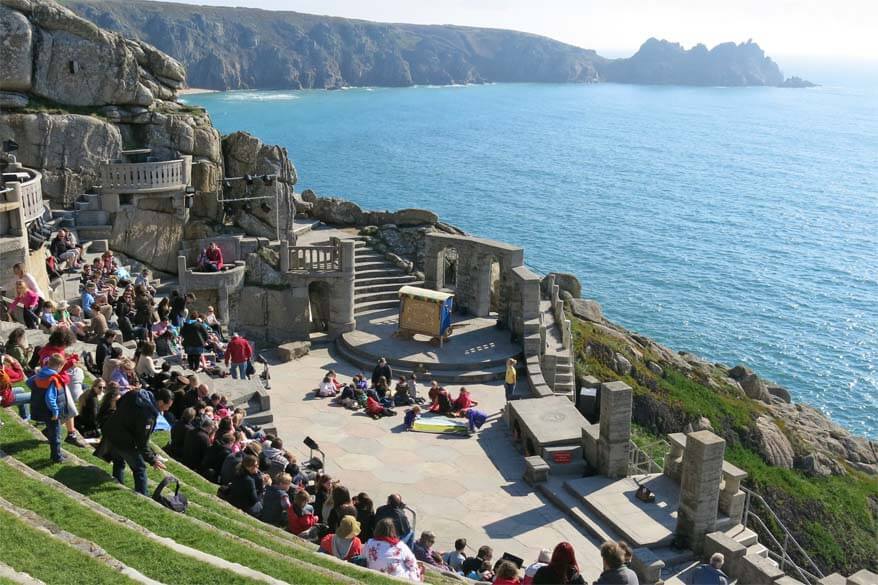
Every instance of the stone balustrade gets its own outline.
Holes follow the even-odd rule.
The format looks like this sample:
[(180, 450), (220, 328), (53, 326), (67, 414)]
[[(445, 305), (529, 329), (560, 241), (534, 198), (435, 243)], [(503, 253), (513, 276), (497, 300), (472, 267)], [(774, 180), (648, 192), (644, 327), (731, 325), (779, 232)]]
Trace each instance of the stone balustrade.
[(719, 511), (729, 517), (733, 523), (741, 523), (746, 500), (746, 495), (741, 489), (742, 482), (749, 474), (725, 460), (722, 467), (722, 484), (719, 496)]
[(339, 246), (332, 245), (328, 246), (290, 246), (287, 241), (282, 241), (280, 248), (280, 266), (281, 272), (338, 272), (342, 270)]
[(218, 272), (199, 272), (187, 267), (187, 257), (181, 254), (177, 259), (178, 269), (179, 289), (182, 295), (193, 291), (216, 290), (218, 298), (217, 315), (221, 320), (228, 320), (230, 315), (229, 300), (230, 293), (238, 293), (243, 286), (246, 274), (246, 265), (244, 261), (240, 260), (230, 263), (226, 269)]
[(670, 451), (666, 455), (664, 460), (663, 473), (679, 484), (681, 477), (683, 456), (686, 445), (686, 435), (683, 433), (671, 433), (667, 435), (667, 439), (670, 445)]
[(100, 179), (103, 193), (157, 193), (181, 191), (191, 183), (191, 171), (192, 157), (187, 155), (175, 160), (166, 161), (134, 163), (126, 162), (106, 162), (100, 168)]
[(19, 230), (24, 231), (29, 223), (42, 215), (45, 211), (42, 189), (42, 175), (36, 170), (24, 167), (19, 163), (12, 163), (5, 169), (4, 173), (11, 174), (16, 174), (23, 177), (28, 176), (28, 180), (20, 181), (7, 181), (6, 187), (0, 196), (0, 201), (4, 201), (3, 210), (7, 212), (20, 208), (22, 213), (7, 225), (7, 229), (11, 228), (15, 231)]

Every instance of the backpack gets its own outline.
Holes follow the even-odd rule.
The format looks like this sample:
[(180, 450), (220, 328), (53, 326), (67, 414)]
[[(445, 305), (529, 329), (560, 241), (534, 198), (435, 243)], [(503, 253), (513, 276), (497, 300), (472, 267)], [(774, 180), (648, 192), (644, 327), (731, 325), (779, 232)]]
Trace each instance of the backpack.
[[(180, 485), (178, 480), (173, 476), (166, 476), (158, 485), (153, 493), (152, 498), (167, 508), (179, 513), (185, 513), (188, 508), (188, 501), (185, 495), (179, 493)], [(172, 481), (175, 485), (174, 495), (170, 496), (163, 495), (162, 492)]]

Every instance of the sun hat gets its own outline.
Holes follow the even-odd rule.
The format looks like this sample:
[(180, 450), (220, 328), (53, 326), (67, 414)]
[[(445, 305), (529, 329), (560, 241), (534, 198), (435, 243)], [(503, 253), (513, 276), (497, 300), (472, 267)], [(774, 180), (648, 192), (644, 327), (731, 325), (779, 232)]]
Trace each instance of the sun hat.
[(342, 518), (336, 531), (336, 535), (340, 538), (345, 539), (351, 539), (359, 534), (361, 529), (360, 523), (356, 519), (354, 516), (348, 515)]
[(548, 549), (542, 549), (539, 554), (538, 562), (548, 564), (551, 559), (551, 551)]

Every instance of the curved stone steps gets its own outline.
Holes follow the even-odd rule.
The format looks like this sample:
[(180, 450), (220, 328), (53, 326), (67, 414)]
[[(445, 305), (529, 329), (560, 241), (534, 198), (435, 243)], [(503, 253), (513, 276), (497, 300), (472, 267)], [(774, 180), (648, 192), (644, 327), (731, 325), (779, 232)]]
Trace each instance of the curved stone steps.
[[(422, 384), (426, 379), (434, 379), (443, 383), (467, 385), (489, 382), (503, 379), (505, 375), (505, 363), (499, 366), (485, 367), (477, 364), (473, 364), (466, 368), (452, 369), (446, 369), (448, 365), (442, 365), (442, 369), (438, 368), (428, 370), (426, 377), (421, 379)], [(367, 357), (356, 351), (340, 336), (336, 341), (334, 350), (341, 360), (359, 367), (365, 372), (371, 372), (377, 359), (372, 356)], [(410, 375), (416, 371), (413, 366), (393, 365), (392, 360), (390, 360), (395, 375)]]

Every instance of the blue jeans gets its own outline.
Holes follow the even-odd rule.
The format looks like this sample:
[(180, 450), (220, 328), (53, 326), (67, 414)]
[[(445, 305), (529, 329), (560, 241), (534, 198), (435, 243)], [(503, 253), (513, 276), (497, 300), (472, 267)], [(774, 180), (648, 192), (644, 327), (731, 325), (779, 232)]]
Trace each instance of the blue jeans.
[(142, 455), (136, 452), (123, 449), (113, 448), (112, 454), (113, 456), (112, 476), (120, 483), (124, 483), (124, 474), (126, 463), (131, 469), (134, 477), (135, 487), (135, 491), (144, 495), (148, 495), (147, 488), (148, 484), (147, 475), (147, 465)]
[(514, 398), (515, 383), (509, 384), (511, 383), (504, 383), (505, 392), (505, 396), (507, 401), (513, 400)]
[(247, 362), (236, 363), (232, 362), (230, 368), (231, 375), (233, 379), (246, 379), (247, 377), (246, 373), (247, 369)]
[(57, 462), (62, 460), (61, 445), (61, 422), (59, 418), (46, 421), (46, 429), (45, 433), (49, 441), (51, 461)]
[(18, 406), (19, 416), (23, 419), (28, 420), (30, 417), (30, 410), (31, 394), (14, 388), (13, 390), (14, 396), (14, 400), (12, 404)]

